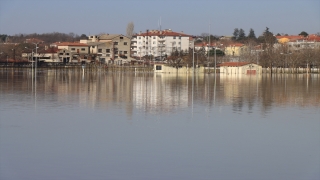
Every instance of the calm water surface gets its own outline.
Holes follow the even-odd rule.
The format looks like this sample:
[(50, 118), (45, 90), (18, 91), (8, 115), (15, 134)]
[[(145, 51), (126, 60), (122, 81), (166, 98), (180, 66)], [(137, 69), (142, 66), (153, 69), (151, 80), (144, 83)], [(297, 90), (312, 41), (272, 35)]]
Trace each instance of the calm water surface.
[(211, 74), (191, 76), (192, 75), (125, 73), (113, 73), (99, 72), (94, 74), (63, 70), (39, 70), (35, 82), (30, 70), (9, 70), (1, 69), (0, 74), (0, 180), (7, 180), (169, 180), (285, 180), (320, 180), (320, 75), (296, 75), (252, 76), (220, 75), (216, 77)]

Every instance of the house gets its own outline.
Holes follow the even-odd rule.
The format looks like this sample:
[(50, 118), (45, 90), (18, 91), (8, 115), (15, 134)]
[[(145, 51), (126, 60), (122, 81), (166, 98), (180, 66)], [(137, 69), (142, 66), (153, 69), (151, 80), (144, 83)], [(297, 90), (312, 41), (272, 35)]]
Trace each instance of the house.
[(61, 61), (58, 55), (58, 49), (56, 48), (49, 48), (47, 49), (46, 49), (42, 51), (38, 51), (38, 54), (36, 56), (39, 62), (44, 62), (48, 63), (53, 62), (58, 63), (56, 62), (61, 62)]
[(73, 62), (74, 63), (78, 63), (84, 61), (86, 61), (89, 51), (89, 48), (87, 44), (75, 42), (64, 42), (60, 43), (57, 43), (56, 45), (59, 50), (58, 53), (59, 57), (61, 62), (65, 63), (69, 63)]
[(81, 40), (80, 42), (86, 43), (89, 47), (89, 53), (97, 55), (99, 62), (104, 63), (112, 64), (114, 63), (120, 65), (124, 64), (125, 63), (129, 63), (131, 60), (130, 56), (131, 52), (130, 46), (131, 42), (130, 38), (120, 34), (104, 34), (100, 35), (91, 35), (88, 40)]
[(181, 50), (185, 51), (185, 52), (189, 50), (190, 38), (191, 36), (186, 34), (182, 32), (175, 32), (170, 29), (165, 29), (167, 30), (150, 30), (152, 31), (147, 30), (147, 31), (143, 33), (141, 32), (132, 36), (131, 42), (132, 52), (133, 50), (132, 56), (138, 57), (140, 58), (146, 56), (146, 55), (155, 57), (159, 57), (170, 56), (170, 54), (174, 51), (181, 51)]
[(199, 51), (199, 50), (203, 49), (206, 52), (210, 51), (208, 50), (213, 50), (214, 48), (218, 49), (222, 50), (221, 49), (223, 45), (224, 44), (217, 44), (217, 42), (211, 42), (209, 46), (209, 43), (205, 42), (199, 42), (201, 43), (197, 43), (193, 46), (195, 46), (195, 50)]
[(254, 63), (244, 62), (225, 62), (217, 65), (220, 69), (220, 73), (229, 74), (262, 74), (262, 66), (258, 65)]
[(294, 51), (306, 48), (315, 48), (320, 47), (320, 36), (313, 34), (312, 34), (305, 37), (300, 35), (294, 35), (280, 36), (276, 36), (276, 38), (278, 42), (279, 43), (275, 46), (276, 48), (283, 47), (283, 45), (287, 46), (289, 51)]
[(53, 62), (61, 62), (59, 58), (58, 51), (60, 51), (56, 48), (52, 47), (47, 49), (35, 52), (35, 51), (29, 49), (25, 51), (22, 53), (22, 57), (27, 59), (29, 62), (32, 61), (38, 60), (38, 62), (44, 62), (48, 63)]
[(239, 43), (230, 43), (232, 44), (227, 44), (229, 45), (225, 46), (225, 55), (230, 56), (239, 56), (245, 52), (246, 50), (247, 52), (247, 46), (243, 45), (245, 44)]

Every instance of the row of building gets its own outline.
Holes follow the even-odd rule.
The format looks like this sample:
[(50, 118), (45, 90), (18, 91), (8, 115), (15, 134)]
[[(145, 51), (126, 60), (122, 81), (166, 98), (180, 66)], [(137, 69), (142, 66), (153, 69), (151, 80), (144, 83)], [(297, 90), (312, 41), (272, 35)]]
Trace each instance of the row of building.
[[(249, 47), (246, 44), (236, 43), (225, 41), (226, 37), (222, 37), (223, 42), (228, 42), (223, 44), (216, 42), (210, 44), (206, 43), (195, 43), (195, 37), (181, 32), (175, 32), (170, 29), (166, 29), (164, 30), (152, 30), (135, 34), (130, 38), (120, 34), (113, 34), (91, 35), (86, 39), (81, 40), (78, 42), (65, 42), (53, 43), (43, 51), (32, 50), (30, 49), (25, 51), (22, 55), (22, 57), (30, 59), (38, 59), (38, 61), (49, 62), (74, 63), (85, 62), (90, 62), (97, 61), (104, 64), (114, 64), (121, 65), (126, 63), (139, 62), (143, 62), (147, 59), (162, 61), (174, 51), (181, 51), (186, 52), (193, 47), (197, 50), (202, 49), (207, 52), (212, 48), (222, 49), (226, 56), (240, 56), (243, 52), (254, 51), (262, 51), (261, 46)], [(275, 36), (280, 44), (286, 43), (291, 49), (296, 49), (308, 47), (313, 48), (320, 47), (320, 37), (316, 35), (309, 35), (308, 37), (300, 36)]]

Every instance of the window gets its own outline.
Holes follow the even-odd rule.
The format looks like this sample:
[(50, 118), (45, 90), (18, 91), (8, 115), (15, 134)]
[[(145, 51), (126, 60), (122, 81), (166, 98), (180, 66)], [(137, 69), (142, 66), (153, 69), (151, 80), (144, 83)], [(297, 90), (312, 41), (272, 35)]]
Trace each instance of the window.
[(124, 51), (124, 54), (127, 54), (127, 51)]
[(106, 53), (110, 53), (110, 49), (106, 49)]
[(102, 49), (98, 49), (98, 52), (101, 53), (102, 53)]
[(156, 44), (155, 40), (153, 43), (154, 44)]
[(63, 55), (63, 53), (59, 53), (59, 55)]
[(118, 45), (118, 42), (114, 42), (114, 45)]
[(120, 39), (123, 39), (123, 37), (120, 37)]
[(71, 48), (71, 51), (75, 51), (75, 48)]
[(176, 39), (176, 36), (174, 36), (173, 39)]
[(127, 45), (127, 42), (124, 42), (124, 45)]
[(156, 39), (155, 35), (154, 37), (153, 35), (153, 39)]
[(137, 39), (141, 39), (141, 37), (140, 37)]
[(81, 48), (81, 51), (85, 51), (85, 48)]
[(157, 64), (156, 69), (157, 70), (162, 70), (162, 66), (158, 66)]
[(106, 54), (106, 57), (110, 57), (110, 54)]

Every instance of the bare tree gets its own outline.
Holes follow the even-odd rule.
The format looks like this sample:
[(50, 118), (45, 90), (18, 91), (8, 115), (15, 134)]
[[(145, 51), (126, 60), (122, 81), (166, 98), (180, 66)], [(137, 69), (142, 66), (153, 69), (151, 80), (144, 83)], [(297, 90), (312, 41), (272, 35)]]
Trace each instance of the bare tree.
[(131, 39), (134, 31), (134, 23), (133, 22), (129, 22), (127, 26), (126, 32), (126, 36)]

